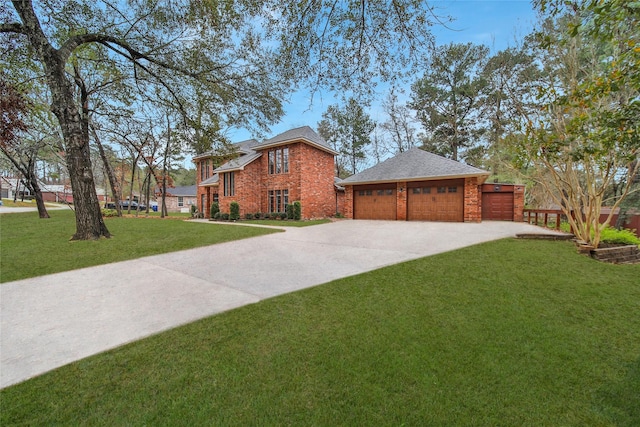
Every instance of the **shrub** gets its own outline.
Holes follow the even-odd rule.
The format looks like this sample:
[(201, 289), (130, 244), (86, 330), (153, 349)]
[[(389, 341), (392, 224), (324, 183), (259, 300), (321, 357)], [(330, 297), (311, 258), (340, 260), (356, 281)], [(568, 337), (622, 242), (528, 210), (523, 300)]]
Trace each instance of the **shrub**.
[(301, 220), (301, 202), (299, 201), (295, 201), (293, 205), (294, 207), (294, 212), (293, 219), (297, 220), (297, 221)]
[(627, 245), (640, 245), (640, 238), (637, 237), (632, 230), (624, 229), (618, 230), (611, 227), (607, 227), (601, 231), (601, 242), (605, 243)]
[(256, 212), (254, 216), (256, 220), (262, 219), (263, 215), (261, 212)]
[(287, 204), (286, 207), (286, 215), (287, 219), (289, 219), (293, 220), (294, 218), (294, 205), (292, 204)]
[(212, 218), (216, 220), (222, 219), (221, 218), (221, 214), (219, 211), (215, 213)]
[(282, 212), (278, 214), (279, 218), (279, 219), (284, 220), (288, 219), (287, 218), (287, 214), (286, 212)]
[(230, 214), (228, 213), (223, 213), (221, 214), (220, 215), (220, 219), (225, 220), (223, 221), (228, 221), (230, 218)]
[(104, 217), (117, 217), (118, 215), (117, 210), (115, 209), (103, 209), (101, 210), (103, 218)]
[(211, 218), (215, 218), (215, 215), (220, 212), (219, 205), (219, 203), (217, 202), (213, 202), (211, 205), (210, 212), (210, 216)]
[(196, 214), (197, 210), (197, 209), (196, 205), (191, 205), (190, 208), (190, 212), (192, 216)]
[(240, 219), (240, 207), (238, 203), (234, 201), (230, 203), (230, 210), (229, 219), (234, 221)]
[(275, 220), (279, 218), (279, 213), (275, 212), (271, 212), (269, 215), (270, 219)]
[(254, 214), (250, 213), (246, 213), (245, 215), (245, 219), (248, 220), (253, 220), (254, 218)]

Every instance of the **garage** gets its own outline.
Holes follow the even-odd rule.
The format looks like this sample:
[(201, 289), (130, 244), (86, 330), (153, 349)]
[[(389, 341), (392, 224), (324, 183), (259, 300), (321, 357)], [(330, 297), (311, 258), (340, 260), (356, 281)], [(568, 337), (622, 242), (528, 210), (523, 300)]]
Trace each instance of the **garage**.
[(407, 221), (481, 222), (481, 186), (489, 175), (489, 172), (413, 147), (372, 167), (340, 181), (339, 185), (345, 189), (344, 217), (356, 219), (377, 219)]
[[(515, 221), (520, 215), (516, 215), (516, 208), (522, 209), (524, 189), (522, 185), (506, 184), (483, 184), (482, 189), (482, 220), (507, 221)], [(519, 196), (517, 201), (515, 196)]]
[(436, 181), (414, 182), (408, 183), (407, 204), (407, 219), (413, 221), (433, 221), (462, 222), (464, 218), (464, 180), (448, 180), (446, 181)]
[(395, 184), (381, 184), (377, 185), (354, 186), (354, 219), (360, 219), (387, 220), (396, 220), (396, 188)]

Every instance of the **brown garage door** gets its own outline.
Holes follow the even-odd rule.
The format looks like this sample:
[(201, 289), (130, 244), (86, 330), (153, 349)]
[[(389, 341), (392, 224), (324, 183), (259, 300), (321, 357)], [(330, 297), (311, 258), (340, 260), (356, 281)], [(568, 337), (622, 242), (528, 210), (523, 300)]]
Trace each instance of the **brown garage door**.
[(496, 192), (492, 193), (482, 193), (482, 220), (490, 220), (513, 221), (514, 215), (514, 192)]
[(409, 183), (408, 187), (407, 202), (407, 216), (408, 220), (460, 222), (464, 221), (464, 180), (451, 180), (449, 181), (438, 181)]
[(358, 186), (354, 188), (354, 219), (396, 220), (396, 191), (395, 184), (390, 185)]

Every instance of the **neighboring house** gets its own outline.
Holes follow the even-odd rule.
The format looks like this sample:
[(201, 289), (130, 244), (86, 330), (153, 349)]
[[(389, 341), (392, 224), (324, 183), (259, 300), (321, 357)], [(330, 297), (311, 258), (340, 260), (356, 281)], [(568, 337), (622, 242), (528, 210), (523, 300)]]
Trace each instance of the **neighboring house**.
[(303, 219), (328, 217), (336, 213), (338, 196), (334, 180), (335, 169), (334, 158), (337, 153), (315, 132), (309, 127), (305, 126), (287, 131), (274, 137), (261, 142), (252, 139), (234, 144), (230, 152), (213, 151), (194, 157), (196, 166), (198, 209), (207, 214), (213, 202), (218, 202), (222, 213), (230, 213), (230, 203), (235, 201), (239, 204), (241, 217), (248, 213), (262, 213), (285, 212), (287, 205), (299, 200), (302, 208), (301, 213)]
[[(191, 186), (180, 186), (171, 188), (167, 188), (166, 193), (165, 201), (167, 209), (167, 212), (190, 212), (191, 206), (197, 204), (197, 188), (195, 184)], [(159, 204), (161, 203), (162, 193), (161, 188), (156, 188), (155, 194)]]
[(482, 185), (489, 175), (489, 172), (418, 149), (412, 148), (369, 169), (346, 178), (339, 183), (345, 190), (345, 218), (366, 219), (471, 222), (480, 222), (482, 218)]

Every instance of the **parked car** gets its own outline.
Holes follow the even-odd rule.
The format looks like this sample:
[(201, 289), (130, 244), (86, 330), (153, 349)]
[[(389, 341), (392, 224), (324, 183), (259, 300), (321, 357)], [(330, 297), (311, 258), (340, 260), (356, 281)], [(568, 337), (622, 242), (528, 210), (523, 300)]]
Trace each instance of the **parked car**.
[[(138, 203), (134, 201), (132, 202), (131, 203), (131, 210), (137, 210), (142, 211), (146, 210), (146, 205), (142, 204), (138, 204)], [(124, 211), (128, 210), (129, 206), (129, 200), (125, 200), (120, 202), (121, 209)], [(111, 202), (107, 202), (105, 206), (106, 209), (116, 209), (115, 203)]]

